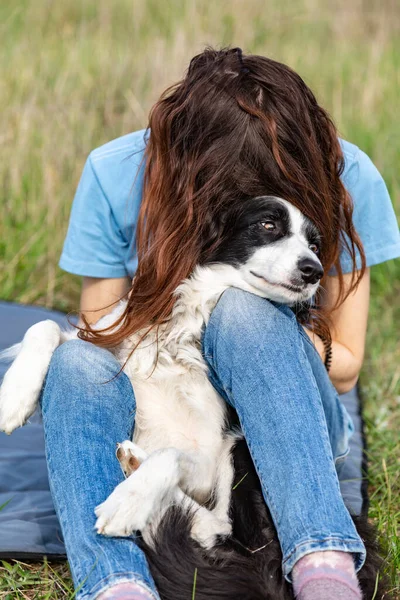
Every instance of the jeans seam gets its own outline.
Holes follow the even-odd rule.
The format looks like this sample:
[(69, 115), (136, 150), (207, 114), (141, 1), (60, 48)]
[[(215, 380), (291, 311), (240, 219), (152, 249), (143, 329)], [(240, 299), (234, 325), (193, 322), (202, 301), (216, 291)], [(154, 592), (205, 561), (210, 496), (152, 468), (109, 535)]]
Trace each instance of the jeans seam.
[[(308, 345), (312, 347), (315, 353), (319, 358), (322, 363), (322, 359), (315, 345), (309, 337), (304, 331), (299, 322), (298, 324), (298, 328), (301, 339), (307, 343)], [(338, 399), (340, 400), (339, 395), (328, 373), (329, 384), (330, 383), (332, 390), (335, 394)]]
[[(269, 501), (268, 506), (271, 511), (271, 506), (276, 516), (277, 512), (278, 512), (270, 496), (263, 483), (262, 479), (260, 475), (259, 467), (255, 458), (252, 451), (252, 446), (251, 441), (246, 434), (245, 429), (241, 423), (241, 428), (243, 432), (246, 442), (249, 448), (252, 460), (255, 467), (260, 484), (265, 494)], [(215, 368), (213, 355), (208, 352), (203, 352), (203, 356), (207, 361), (211, 367), (215, 374), (218, 380), (218, 383), (225, 392), (226, 396), (227, 396), (232, 407), (236, 410), (236, 408), (232, 396), (232, 390), (227, 390), (226, 387), (220, 379)], [(206, 335), (206, 330), (203, 335), (204, 336)], [(205, 337), (202, 338), (204, 342)]]
[[(61, 527), (61, 532), (63, 529), (63, 523), (66, 523), (67, 521), (64, 517), (64, 511), (65, 513), (64, 507), (62, 502), (60, 502), (60, 498), (58, 498), (57, 505), (57, 512), (59, 512), (59, 519)], [(67, 556), (69, 563), (74, 564), (74, 569), (80, 581), (83, 579), (81, 569), (79, 563), (75, 563), (75, 562), (71, 557)], [(52, 464), (52, 460), (50, 454), (51, 453), (47, 453), (46, 458), (48, 469), (50, 492), (51, 490), (51, 482), (50, 471), (53, 469)], [(44, 434), (46, 449), (47, 447), (47, 435), (45, 427), (44, 429)], [(56, 504), (54, 502), (54, 507)]]
[[(272, 514), (272, 509), (276, 516), (278, 512), (276, 507), (269, 493), (264, 484), (260, 475), (260, 472), (257, 460), (256, 460), (252, 451), (252, 443), (250, 438), (246, 434), (245, 429), (241, 423), (241, 428), (243, 432), (246, 443), (248, 446), (252, 460), (256, 470), (259, 481), (261, 486), (264, 491), (265, 495), (268, 499), (268, 507)], [(232, 399), (232, 393), (229, 394), (232, 407), (235, 407), (234, 403)], [(275, 523), (277, 520), (274, 519)]]
[(246, 435), (246, 433), (242, 425), (242, 429), (244, 434), (245, 440), (249, 448), (250, 452), (257, 474), (258, 478), (266, 497), (268, 498), (268, 503), (267, 503), (269, 510), (274, 512), (277, 523), (278, 519), (276, 517), (278, 512), (277, 508), (272, 499), (267, 489), (264, 484), (260, 475), (260, 472), (258, 464), (255, 458), (253, 457), (252, 446), (251, 442)]
[[(44, 425), (45, 410), (43, 410), (43, 403), (40, 401), (42, 414), (43, 423), (43, 427), (45, 446), (46, 462), (48, 474), (48, 478), (50, 491), (52, 498), (53, 498), (52, 488), (52, 484), (51, 471), (53, 471), (52, 460), (50, 452), (48, 449), (48, 438), (47, 429)], [(57, 506), (57, 512), (60, 515), (56, 514), (61, 526), (61, 532), (63, 529), (63, 524), (67, 521), (64, 517), (65, 510), (62, 502), (58, 497)], [(75, 565), (75, 570), (79, 580), (83, 579), (82, 578), (82, 573), (79, 564), (75, 564), (73, 560), (68, 557), (68, 562)], [(49, 373), (49, 370), (46, 375), (45, 382), (42, 389), (41, 396), (42, 400), (44, 395)], [(54, 508), (56, 508), (56, 504), (53, 500)]]
[[(320, 410), (317, 417), (321, 428), (321, 433), (327, 445), (328, 451), (330, 450), (332, 457), (332, 461), (329, 461), (329, 463), (332, 475), (336, 480), (337, 487), (340, 491), (340, 486), (335, 466), (335, 458), (334, 453), (329, 436), (327, 424), (322, 405), (321, 403)], [(310, 343), (319, 356), (319, 354), (316, 348), (306, 334), (302, 335), (301, 331), (298, 327), (298, 332), (301, 350), (303, 355), (303, 359), (309, 364), (309, 361), (304, 347), (302, 343), (303, 338)], [(313, 373), (312, 374), (312, 384), (318, 395), (321, 396), (318, 386)], [(333, 390), (335, 386), (331, 383)], [(336, 389), (335, 394), (337, 395)]]
[[(210, 367), (215, 374), (219, 384), (221, 388), (225, 393), (230, 402), (230, 406), (234, 407), (231, 396), (232, 396), (232, 392), (231, 388), (227, 388), (219, 379), (217, 372), (214, 365), (214, 359), (212, 355), (207, 353), (208, 354), (203, 354), (203, 357), (206, 361), (208, 368), (208, 377), (212, 385), (213, 385), (212, 379), (210, 379)], [(219, 390), (213, 386), (216, 391), (220, 396)], [(227, 401), (223, 398), (225, 402)]]

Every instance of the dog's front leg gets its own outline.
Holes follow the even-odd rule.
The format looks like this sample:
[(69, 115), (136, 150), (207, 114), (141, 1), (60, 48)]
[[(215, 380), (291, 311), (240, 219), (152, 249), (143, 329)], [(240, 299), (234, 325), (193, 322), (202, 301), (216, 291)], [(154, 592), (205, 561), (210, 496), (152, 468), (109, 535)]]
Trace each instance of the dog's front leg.
[(127, 477), (95, 511), (97, 517), (96, 528), (99, 533), (109, 536), (127, 536), (137, 530), (141, 531), (145, 540), (151, 543), (151, 538), (167, 509), (173, 505), (180, 505), (183, 510), (192, 512), (193, 516), (192, 537), (205, 547), (212, 547), (217, 536), (225, 536), (230, 534), (231, 526), (228, 519), (221, 519), (206, 508), (199, 504), (182, 491), (181, 485), (191, 479), (196, 472), (196, 460), (191, 455), (173, 448), (156, 451), (148, 457), (137, 445), (129, 441), (118, 444), (117, 456)]
[[(133, 471), (126, 480), (119, 484), (107, 499), (95, 509), (97, 519), (95, 527), (99, 533), (110, 536), (127, 536), (136, 531), (141, 531), (156, 518), (160, 511), (174, 503), (177, 489), (190, 461), (190, 457), (175, 448), (168, 448), (154, 452), (142, 462), (139, 457), (140, 466)], [(124, 442), (124, 445), (131, 443), (133, 448), (137, 447), (131, 442)]]

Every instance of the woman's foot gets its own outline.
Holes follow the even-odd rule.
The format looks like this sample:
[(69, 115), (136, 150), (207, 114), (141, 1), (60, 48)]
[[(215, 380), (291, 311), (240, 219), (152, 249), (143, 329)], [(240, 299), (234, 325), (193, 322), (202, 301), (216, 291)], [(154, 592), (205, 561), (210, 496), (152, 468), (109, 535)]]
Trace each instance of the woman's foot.
[(339, 600), (361, 600), (362, 596), (355, 570), (353, 558), (351, 553), (336, 551), (317, 551), (309, 554), (301, 558), (295, 565), (292, 572), (294, 593), (297, 600)]
[(153, 595), (152, 595), (143, 587), (133, 582), (123, 582), (115, 585), (108, 589), (104, 592), (100, 594), (96, 600), (155, 600)]

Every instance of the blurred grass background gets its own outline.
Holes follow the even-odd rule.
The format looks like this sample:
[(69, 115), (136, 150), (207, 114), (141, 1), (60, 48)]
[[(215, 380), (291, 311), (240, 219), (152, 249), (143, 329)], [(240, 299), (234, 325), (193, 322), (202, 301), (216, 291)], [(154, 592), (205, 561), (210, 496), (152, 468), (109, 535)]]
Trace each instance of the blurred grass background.
[[(263, 54), (286, 63), (299, 72), (336, 121), (341, 136), (360, 146), (369, 154), (385, 178), (397, 213), (400, 214), (400, 184), (398, 174), (400, 154), (400, 121), (397, 114), (400, 95), (400, 3), (396, 0), (232, 0), (228, 1), (186, 0), (2, 0), (0, 5), (1, 63), (0, 96), (0, 299), (72, 310), (77, 308), (81, 281), (59, 270), (57, 264), (68, 221), (70, 207), (86, 156), (92, 149), (116, 137), (145, 126), (149, 108), (167, 86), (181, 78), (191, 58), (207, 44), (240, 46), (247, 52)], [(391, 579), (394, 597), (400, 597), (400, 552), (399, 529), (400, 501), (400, 317), (400, 260), (372, 268), (372, 297), (366, 359), (360, 382), (364, 393), (370, 463), (371, 518), (377, 523), (387, 558), (387, 571)], [(72, 588), (65, 569), (4, 563), (0, 569), (0, 599), (39, 598), (72, 598)]]

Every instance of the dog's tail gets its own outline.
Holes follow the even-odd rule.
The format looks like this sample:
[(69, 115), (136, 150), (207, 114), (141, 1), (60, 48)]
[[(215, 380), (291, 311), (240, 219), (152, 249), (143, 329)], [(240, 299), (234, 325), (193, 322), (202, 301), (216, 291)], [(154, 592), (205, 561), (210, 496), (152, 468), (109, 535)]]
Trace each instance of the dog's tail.
[(6, 349), (0, 352), (0, 362), (11, 362), (16, 358), (20, 351), (22, 347), (22, 343), (17, 343)]
[[(176, 506), (170, 508), (164, 516), (150, 545), (146, 544), (142, 539), (140, 543), (147, 557), (156, 586), (162, 600), (186, 600), (192, 598), (196, 600), (232, 600), (237, 598), (243, 600), (257, 600), (267, 598), (265, 584), (265, 572), (256, 559), (239, 553), (231, 544), (222, 541), (209, 551), (204, 550), (199, 544), (190, 538), (192, 523), (192, 516)], [(281, 565), (277, 562), (277, 571)]]

